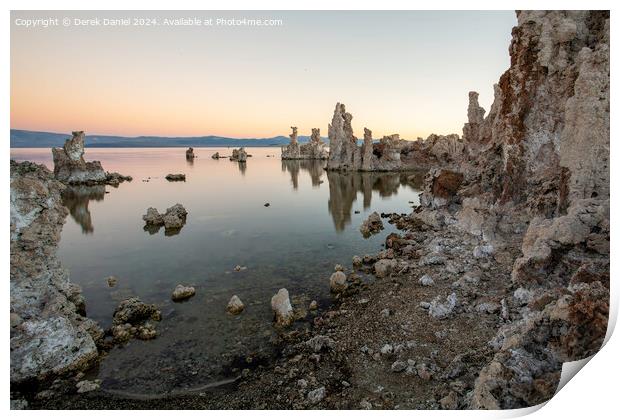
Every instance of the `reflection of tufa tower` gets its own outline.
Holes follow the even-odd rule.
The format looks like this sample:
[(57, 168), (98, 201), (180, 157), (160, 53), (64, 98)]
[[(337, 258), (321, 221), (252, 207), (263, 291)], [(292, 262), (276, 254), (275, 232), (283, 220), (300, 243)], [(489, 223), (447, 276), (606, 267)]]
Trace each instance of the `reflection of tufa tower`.
[(370, 207), (373, 191), (378, 191), (381, 197), (388, 197), (396, 194), (400, 185), (411, 184), (403, 174), (395, 173), (357, 172), (349, 171), (345, 172), (327, 171), (327, 177), (329, 184), (330, 197), (328, 201), (328, 210), (333, 219), (336, 231), (343, 231), (346, 226), (350, 223), (353, 204), (357, 198), (358, 192), (361, 192), (363, 196), (363, 208), (366, 209)]
[(309, 173), (311, 180), (312, 186), (316, 187), (321, 184), (321, 177), (323, 174), (323, 162), (316, 160), (282, 160), (282, 172), (288, 171), (291, 175), (291, 181), (295, 190), (298, 190), (299, 178), (300, 168)]
[(68, 186), (62, 193), (63, 204), (69, 211), (72, 217), (81, 227), (84, 234), (94, 233), (94, 227), (88, 205), (91, 200), (102, 201), (105, 196), (105, 185), (95, 185), (93, 186)]

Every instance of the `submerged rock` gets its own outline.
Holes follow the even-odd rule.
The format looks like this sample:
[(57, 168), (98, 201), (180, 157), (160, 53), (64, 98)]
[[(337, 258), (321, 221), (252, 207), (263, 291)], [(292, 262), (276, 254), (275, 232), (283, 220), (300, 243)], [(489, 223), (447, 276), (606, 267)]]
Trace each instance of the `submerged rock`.
[(195, 295), (195, 288), (191, 286), (184, 286), (179, 284), (175, 288), (172, 294), (172, 300), (175, 301), (179, 301), (186, 300)]
[(294, 312), (289, 298), (289, 294), (287, 289), (283, 288), (278, 291), (278, 293), (272, 297), (271, 302), (271, 306), (274, 313), (276, 325), (283, 327), (288, 326), (293, 323), (294, 319)]
[(220, 159), (220, 155), (219, 152), (214, 153), (211, 157), (211, 158), (216, 160)]
[(115, 287), (118, 281), (118, 279), (114, 276), (108, 276), (106, 279), (106, 281), (109, 287)]
[(235, 315), (239, 314), (244, 310), (245, 306), (241, 300), (237, 295), (233, 295), (227, 305), (227, 311), (232, 314)]

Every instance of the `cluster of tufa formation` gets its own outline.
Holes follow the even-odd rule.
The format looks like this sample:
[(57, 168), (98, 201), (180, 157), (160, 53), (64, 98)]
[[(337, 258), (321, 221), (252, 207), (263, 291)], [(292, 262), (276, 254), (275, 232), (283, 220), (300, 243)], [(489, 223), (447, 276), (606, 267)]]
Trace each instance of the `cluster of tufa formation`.
[[(246, 162), (247, 160), (248, 155), (244, 148), (245, 147), (242, 147), (238, 149), (233, 149), (232, 154), (229, 158), (229, 160), (234, 161), (242, 162)], [(217, 158), (215, 159), (219, 158), (219, 154), (218, 153), (218, 157), (213, 156), (211, 157)]]
[[(334, 171), (400, 171), (423, 170), (461, 156), (464, 148), (464, 141), (455, 134), (444, 136), (432, 134), (425, 140), (411, 141), (402, 140), (398, 134), (383, 136), (378, 142), (374, 142), (371, 129), (364, 128), (364, 138), (362, 144), (358, 145), (358, 139), (354, 136), (351, 122), (353, 117), (350, 113), (346, 112), (345, 105), (338, 103), (335, 108), (331, 124), (329, 124), (329, 135), (330, 143), (327, 169)], [(477, 94), (473, 91), (469, 97), (477, 102)], [(479, 118), (479, 112), (474, 117)]]
[(316, 128), (312, 128), (312, 134), (309, 142), (301, 144), (298, 141), (297, 127), (291, 127), (293, 133), (289, 136), (291, 140), (289, 144), (281, 148), (281, 156), (282, 160), (324, 160), (328, 158), (328, 152), (325, 143), (321, 140), (320, 133), (320, 129)]
[(100, 162), (96, 161), (87, 162), (84, 158), (84, 139), (85, 135), (83, 131), (77, 131), (72, 133), (72, 139), (67, 139), (63, 147), (58, 147), (52, 148), (52, 152), (54, 165), (54, 175), (56, 179), (66, 184), (84, 184), (86, 185), (107, 184), (118, 186), (121, 182), (133, 180), (130, 176), (124, 176), (118, 173), (108, 173), (104, 171)]
[(165, 228), (165, 234), (168, 236), (176, 234), (180, 232), (181, 228), (185, 225), (188, 212), (186, 210), (181, 204), (178, 203), (167, 209), (164, 214), (160, 214), (156, 208), (150, 207), (147, 210), (146, 214), (141, 217), (145, 222), (144, 230), (148, 231), (151, 234), (156, 234), (163, 225)]

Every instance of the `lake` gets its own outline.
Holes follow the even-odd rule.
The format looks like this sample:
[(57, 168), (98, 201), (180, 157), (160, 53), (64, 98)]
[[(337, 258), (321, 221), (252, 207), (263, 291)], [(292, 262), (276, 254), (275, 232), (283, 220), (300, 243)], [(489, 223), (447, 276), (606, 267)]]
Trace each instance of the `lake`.
[[(110, 326), (114, 309), (121, 300), (135, 296), (160, 307), (164, 319), (157, 325), (158, 337), (150, 341), (131, 340), (128, 344), (113, 349), (90, 376), (100, 378), (104, 390), (149, 395), (196, 389), (238, 375), (243, 366), (255, 364), (272, 353), (272, 341), (277, 335), (272, 325), (271, 298), (281, 287), (288, 288), (294, 308), (306, 307), (314, 299), (324, 309), (330, 305), (329, 278), (337, 263), (350, 270), (352, 255), (373, 254), (381, 250), (384, 237), (395, 228), (384, 221), (385, 231), (366, 240), (359, 232), (360, 223), (372, 212), (410, 212), (411, 206), (417, 204), (421, 175), (408, 173), (337, 173), (324, 171), (322, 161), (280, 161), (280, 148), (246, 148), (251, 156), (245, 164), (222, 159), (211, 159), (211, 154), (230, 155), (232, 148), (197, 148), (194, 162), (185, 160), (185, 148), (93, 148), (86, 151), (86, 160), (100, 160), (105, 170), (133, 176), (133, 181), (118, 186), (70, 187), (62, 197), (70, 213), (64, 226), (58, 252), (61, 262), (70, 272), (71, 281), (81, 286), (85, 297), (87, 314), (105, 328)], [(177, 235), (166, 236), (163, 228), (155, 233), (145, 232), (142, 217), (148, 207), (156, 207), (160, 212), (179, 202), (188, 210), (187, 223)], [(11, 149), (11, 159), (35, 161), (53, 169), (51, 149)], [(175, 303), (169, 298), (176, 284), (193, 285), (197, 295), (185, 302)], [(246, 304), (245, 311), (236, 317), (226, 313), (226, 304), (235, 293)], [(167, 173), (186, 173), (186, 182), (169, 182), (164, 178)], [(109, 287), (105, 279), (112, 275), (118, 278), (117, 286)], [(233, 269), (238, 265), (248, 268), (238, 272)], [(305, 328), (301, 321), (296, 327)]]

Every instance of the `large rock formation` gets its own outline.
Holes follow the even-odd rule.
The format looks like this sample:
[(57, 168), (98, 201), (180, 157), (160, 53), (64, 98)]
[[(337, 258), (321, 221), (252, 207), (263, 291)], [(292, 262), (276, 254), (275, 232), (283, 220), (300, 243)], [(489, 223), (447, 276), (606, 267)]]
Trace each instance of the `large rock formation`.
[(559, 380), (562, 363), (590, 356), (601, 347), (606, 331), (609, 305), (609, 13), (604, 11), (525, 11), (517, 13), (518, 20), (510, 47), (511, 66), (501, 77), (495, 88), (495, 99), (486, 118), (475, 93), (470, 93), (468, 121), (463, 130), (464, 152), (460, 158), (448, 160), (442, 165), (452, 171), (430, 171), (417, 218), (435, 221), (435, 226), (449, 225), (476, 235), (499, 250), (508, 241), (522, 240), (522, 256), (514, 261), (511, 287), (516, 296), (507, 296), (506, 322), (492, 342), (497, 354), (480, 373), (471, 396), (470, 405), (475, 408), (514, 408), (538, 404), (551, 398)]
[(464, 151), (463, 142), (456, 133), (446, 136), (430, 135), (426, 140), (410, 141), (402, 140), (398, 134), (394, 134), (382, 137), (379, 142), (373, 142), (371, 130), (365, 128), (363, 145), (359, 145), (351, 126), (352, 115), (346, 111), (344, 104), (337, 103), (329, 130), (330, 148), (327, 169), (334, 171), (399, 171), (428, 170), (433, 166), (461, 158)]
[(300, 144), (298, 141), (297, 127), (291, 127), (292, 131), (290, 136), (291, 140), (289, 144), (281, 148), (281, 156), (282, 160), (323, 160), (328, 158), (328, 152), (325, 144), (320, 137), (320, 129), (316, 128), (313, 128), (311, 137), (309, 143)]
[[(67, 214), (66, 208), (62, 205), (60, 194), (64, 187), (44, 166), (27, 162), (17, 163), (11, 160), (10, 169), (10, 322), (10, 373), (12, 389), (26, 383), (45, 380), (83, 370), (95, 363), (99, 354), (96, 343), (103, 338), (103, 332), (95, 322), (85, 317), (85, 303), (79, 286), (70, 283), (68, 272), (61, 265), (56, 254), (60, 233)], [(74, 157), (82, 156), (70, 144), (66, 151)]]
[(53, 159), (54, 163), (54, 175), (59, 181), (70, 184), (88, 184), (105, 183), (106, 179), (106, 174), (99, 161), (86, 162), (83, 157), (84, 153), (84, 131), (77, 131), (72, 133), (72, 138), (67, 140), (62, 148), (52, 148)]
[(347, 112), (344, 104), (337, 103), (334, 112), (331, 124), (328, 125), (328, 135), (330, 142), (330, 147), (327, 170), (357, 170), (360, 166), (361, 161), (360, 150), (357, 144), (357, 139), (353, 134), (351, 123), (353, 116)]
[(62, 148), (58, 147), (52, 148), (52, 152), (54, 165), (54, 174), (56, 179), (66, 184), (73, 185), (88, 185), (107, 184), (116, 187), (121, 183), (125, 181), (132, 181), (132, 177), (122, 175), (116, 172), (105, 172), (99, 161), (93, 161), (87, 162), (84, 158), (84, 139), (85, 135), (83, 131), (77, 131), (72, 133), (72, 138), (66, 140)]

